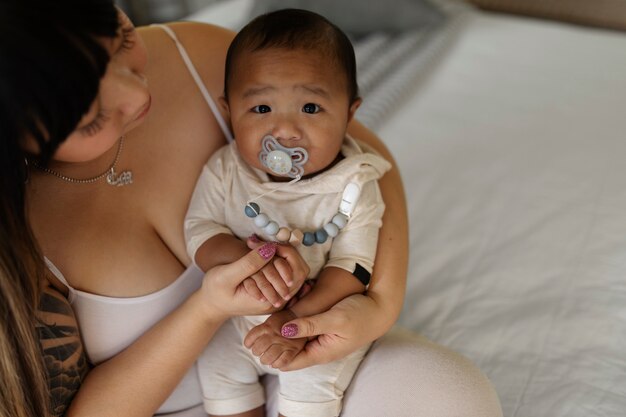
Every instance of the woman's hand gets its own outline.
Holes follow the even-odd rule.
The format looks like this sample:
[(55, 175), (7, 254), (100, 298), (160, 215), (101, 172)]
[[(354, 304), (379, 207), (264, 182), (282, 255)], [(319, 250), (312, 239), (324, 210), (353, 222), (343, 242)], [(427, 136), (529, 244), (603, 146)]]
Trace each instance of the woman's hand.
[(280, 368), (281, 371), (290, 371), (304, 368), (314, 365), (327, 363), (342, 358), (383, 335), (391, 326), (395, 320), (395, 315), (390, 311), (386, 311), (384, 307), (373, 298), (367, 295), (351, 295), (339, 302), (328, 311), (313, 316), (299, 318), (286, 323), (282, 328), (282, 334), (291, 338), (316, 337), (308, 342), (300, 353), (287, 365)]
[(250, 315), (265, 314), (273, 312), (277, 309), (265, 301), (260, 301), (249, 294), (244, 285), (244, 281), (262, 269), (274, 258), (282, 263), (291, 270), (292, 284), (290, 288), (292, 294), (296, 293), (304, 281), (309, 271), (308, 266), (292, 246), (269, 243), (254, 249), (238, 260), (229, 264), (219, 265), (212, 268), (205, 274), (201, 290), (203, 297), (207, 302), (207, 317), (221, 317), (225, 318), (238, 315)]
[(288, 263), (282, 257), (278, 256), (273, 258), (271, 262), (266, 265), (259, 271), (243, 281), (242, 285), (250, 296), (264, 302), (268, 302), (277, 308), (281, 308), (287, 301), (291, 300), (294, 292), (299, 288), (294, 286), (292, 271)]

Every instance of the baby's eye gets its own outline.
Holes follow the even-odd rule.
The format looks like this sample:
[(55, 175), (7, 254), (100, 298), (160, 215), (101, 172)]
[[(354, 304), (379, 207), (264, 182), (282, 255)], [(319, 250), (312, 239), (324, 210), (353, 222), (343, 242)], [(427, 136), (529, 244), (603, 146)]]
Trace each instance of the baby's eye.
[(316, 104), (312, 103), (308, 103), (303, 106), (302, 111), (306, 113), (313, 114), (314, 114), (320, 111), (320, 106)]
[(265, 105), (259, 105), (252, 108), (252, 111), (256, 113), (267, 113), (271, 111), (271, 109), (269, 106)]

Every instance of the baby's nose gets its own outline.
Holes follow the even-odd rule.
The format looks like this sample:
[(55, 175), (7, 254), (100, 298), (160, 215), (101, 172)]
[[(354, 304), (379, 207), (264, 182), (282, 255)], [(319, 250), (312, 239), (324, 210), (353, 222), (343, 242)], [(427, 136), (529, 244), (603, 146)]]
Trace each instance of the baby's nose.
[(294, 121), (289, 118), (283, 118), (277, 122), (272, 131), (272, 135), (278, 140), (299, 140), (301, 137), (301, 133), (297, 125)]

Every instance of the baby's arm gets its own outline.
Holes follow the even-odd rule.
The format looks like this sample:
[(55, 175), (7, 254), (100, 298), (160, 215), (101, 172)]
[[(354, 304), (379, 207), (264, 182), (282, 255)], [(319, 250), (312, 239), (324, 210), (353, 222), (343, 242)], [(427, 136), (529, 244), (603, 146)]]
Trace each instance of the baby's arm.
[(245, 243), (234, 236), (226, 233), (220, 233), (208, 239), (202, 244), (198, 248), (196, 252), (194, 261), (203, 271), (207, 271), (213, 267), (219, 265), (227, 264), (239, 259), (249, 251)]
[(310, 293), (309, 293), (294, 305), (290, 309), (296, 317), (304, 317), (324, 312), (341, 300), (351, 295), (363, 293), (365, 289), (365, 285), (358, 280), (355, 276), (346, 270), (335, 267), (327, 267), (323, 269)]
[[(284, 259), (277, 256), (262, 269), (243, 282), (244, 287), (249, 295), (261, 301), (269, 301), (274, 307), (281, 307), (291, 296), (293, 282), (290, 269)], [(246, 244), (234, 236), (226, 233), (220, 233), (206, 240), (196, 251), (194, 262), (205, 272), (217, 265), (229, 264), (239, 259), (249, 252)], [(272, 256), (275, 250), (270, 243), (257, 248), (262, 256)]]
[[(248, 252), (246, 244), (233, 236), (227, 225), (227, 219), (225, 215), (225, 202), (230, 192), (224, 185), (229, 182), (224, 179), (229, 177), (229, 168), (233, 168), (229, 158), (230, 152), (228, 147), (223, 147), (215, 153), (203, 168), (193, 193), (184, 222), (184, 233), (188, 254), (203, 271), (209, 271), (213, 266), (228, 264), (239, 259)], [(264, 302), (268, 301), (276, 307), (282, 306), (285, 300), (290, 298), (288, 287), (292, 286), (292, 272), (285, 259), (277, 256), (261, 270), (241, 283), (243, 287), (249, 295)], [(271, 257), (276, 247), (263, 247), (258, 250), (267, 252), (267, 257)]]
[(279, 368), (286, 366), (303, 348), (307, 341), (303, 338), (299, 339), (288, 338), (289, 326), (284, 329), (287, 333), (281, 335), (281, 326), (298, 317), (305, 317), (325, 312), (338, 302), (351, 295), (363, 293), (366, 285), (360, 280), (368, 284), (376, 249), (377, 238), (384, 207), (376, 182), (372, 181), (364, 185), (359, 203), (348, 224), (333, 240), (330, 255), (325, 267), (318, 276), (317, 281), (312, 290), (289, 309), (274, 314), (264, 323), (252, 329), (245, 338), (244, 343), (256, 356), (260, 356), (260, 361), (264, 364)]

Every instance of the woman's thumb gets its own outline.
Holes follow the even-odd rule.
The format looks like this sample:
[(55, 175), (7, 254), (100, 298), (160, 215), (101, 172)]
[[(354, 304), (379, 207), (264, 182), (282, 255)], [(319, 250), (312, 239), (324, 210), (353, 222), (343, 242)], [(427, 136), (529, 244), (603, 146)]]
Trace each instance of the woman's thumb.
[(287, 338), (292, 338), (313, 337), (327, 333), (325, 321), (326, 314), (322, 313), (314, 316), (299, 318), (284, 324), (281, 329), (281, 335)]
[(236, 261), (232, 263), (223, 266), (222, 275), (232, 279), (238, 283), (244, 279), (254, 274), (264, 267), (274, 256), (276, 252), (276, 244), (272, 242), (263, 245), (251, 251)]

